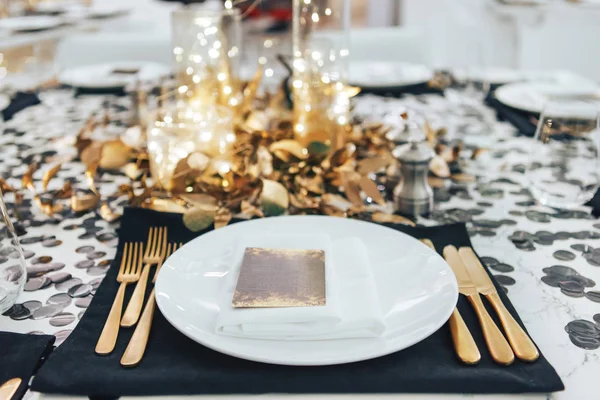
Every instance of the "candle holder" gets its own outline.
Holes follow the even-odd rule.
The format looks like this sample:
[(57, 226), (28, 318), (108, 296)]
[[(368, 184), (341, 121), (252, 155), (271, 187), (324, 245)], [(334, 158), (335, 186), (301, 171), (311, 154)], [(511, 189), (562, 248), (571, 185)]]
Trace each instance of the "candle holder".
[(172, 42), (175, 67), (175, 74), (178, 86), (183, 97), (202, 105), (215, 104), (237, 107), (241, 102), (241, 81), (239, 76), (242, 37), (241, 32), (241, 15), (239, 9), (230, 9), (222, 11), (185, 9), (172, 12)]
[(344, 142), (343, 138), (349, 119), (349, 99), (345, 89), (346, 85), (348, 49), (348, 34), (350, 23), (350, 0), (340, 0), (335, 7), (328, 2), (319, 0), (294, 0), (293, 16), (293, 72), (294, 132), (296, 139), (308, 149), (314, 148), (331, 150), (340, 147)]
[(174, 104), (163, 106), (162, 110), (156, 113), (156, 117), (150, 126), (148, 137), (148, 146), (151, 174), (155, 181), (165, 190), (172, 190), (174, 174), (180, 161), (185, 159), (193, 153), (201, 153), (201, 158), (207, 161), (215, 157), (221, 158), (229, 152), (236, 138), (233, 128), (233, 112), (226, 107), (217, 105), (205, 105), (198, 107), (193, 107), (184, 102), (179, 101)]

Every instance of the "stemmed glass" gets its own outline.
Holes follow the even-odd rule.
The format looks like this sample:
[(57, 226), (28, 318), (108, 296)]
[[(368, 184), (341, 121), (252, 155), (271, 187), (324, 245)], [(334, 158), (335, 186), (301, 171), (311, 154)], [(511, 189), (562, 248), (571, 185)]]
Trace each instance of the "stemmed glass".
[(530, 162), (527, 172), (531, 193), (541, 204), (556, 208), (570, 209), (584, 204), (592, 198), (600, 185), (599, 145), (600, 141), (599, 118), (599, 103), (565, 98), (550, 101), (544, 106), (530, 150)]
[(26, 280), (25, 260), (13, 225), (9, 217), (3, 198), (2, 192), (0, 188), (0, 314), (9, 309), (15, 302), (22, 290)]

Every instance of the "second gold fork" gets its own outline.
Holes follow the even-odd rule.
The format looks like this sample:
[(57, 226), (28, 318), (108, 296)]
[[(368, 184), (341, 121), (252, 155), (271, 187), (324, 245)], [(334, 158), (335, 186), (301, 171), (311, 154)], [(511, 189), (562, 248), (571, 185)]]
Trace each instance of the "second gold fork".
[(149, 229), (148, 237), (143, 260), (145, 264), (130, 300), (128, 304), (120, 324), (123, 327), (131, 327), (138, 321), (142, 308), (149, 274), (152, 264), (160, 264), (165, 257), (167, 241), (167, 227), (154, 227)]

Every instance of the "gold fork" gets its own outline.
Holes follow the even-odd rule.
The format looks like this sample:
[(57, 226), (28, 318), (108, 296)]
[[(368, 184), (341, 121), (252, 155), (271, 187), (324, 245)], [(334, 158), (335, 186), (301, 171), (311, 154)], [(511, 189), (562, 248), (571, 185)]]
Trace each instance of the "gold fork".
[[(153, 289), (139, 321), (120, 362), (122, 366), (131, 367), (138, 365), (141, 361), (145, 351), (147, 344), (154, 313), (156, 301), (155, 298), (155, 290)], [(182, 246), (182, 243), (177, 244), (169, 243), (166, 251), (165, 259)], [(162, 262), (158, 264), (152, 283), (155, 283), (162, 264)]]
[(139, 279), (142, 265), (143, 244), (137, 243), (125, 243), (121, 265), (117, 276), (117, 280), (120, 284), (119, 288), (101, 334), (98, 340), (95, 350), (96, 353), (102, 355), (110, 354), (114, 349), (118, 335), (122, 309), (123, 305), (126, 286), (130, 283), (136, 282)]
[(162, 227), (158, 228), (154, 227), (149, 230), (146, 248), (143, 260), (145, 264), (139, 279), (121, 321), (121, 327), (132, 327), (138, 320), (143, 304), (150, 269), (152, 265), (161, 263), (165, 256), (167, 241), (167, 227)]

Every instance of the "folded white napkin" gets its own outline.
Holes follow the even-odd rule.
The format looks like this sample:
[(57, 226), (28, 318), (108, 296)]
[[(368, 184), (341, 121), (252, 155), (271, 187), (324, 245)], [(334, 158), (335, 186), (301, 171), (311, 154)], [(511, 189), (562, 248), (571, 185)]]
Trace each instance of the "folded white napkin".
[[(233, 268), (230, 272), (220, 302), (220, 311), (216, 325), (216, 332), (220, 334), (245, 338), (276, 340), (318, 340), (369, 337), (376, 337), (382, 334), (385, 328), (379, 304), (374, 280), (364, 244), (358, 239), (343, 239), (332, 242), (328, 235), (263, 235), (259, 237), (244, 238), (237, 244), (232, 261)], [(231, 304), (244, 252), (246, 247), (325, 250), (326, 306), (306, 307), (258, 308), (234, 309)]]

